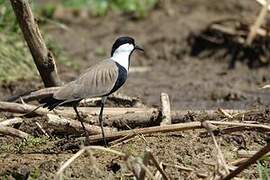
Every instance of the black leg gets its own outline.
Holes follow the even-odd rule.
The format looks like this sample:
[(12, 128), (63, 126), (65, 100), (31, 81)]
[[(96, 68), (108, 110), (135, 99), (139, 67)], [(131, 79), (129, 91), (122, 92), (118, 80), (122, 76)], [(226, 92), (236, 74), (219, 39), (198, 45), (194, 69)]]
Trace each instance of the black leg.
[(105, 147), (106, 145), (107, 147), (107, 143), (104, 130), (103, 127), (103, 113), (104, 105), (106, 101), (107, 97), (103, 97), (101, 103), (101, 108), (99, 116), (99, 122), (101, 127), (102, 135)]
[(83, 119), (80, 115), (77, 109), (77, 106), (73, 106), (73, 108), (77, 115), (78, 119), (80, 122), (84, 131), (86, 139), (86, 144), (87, 146), (90, 142), (89, 138), (89, 134), (84, 125), (83, 120)]

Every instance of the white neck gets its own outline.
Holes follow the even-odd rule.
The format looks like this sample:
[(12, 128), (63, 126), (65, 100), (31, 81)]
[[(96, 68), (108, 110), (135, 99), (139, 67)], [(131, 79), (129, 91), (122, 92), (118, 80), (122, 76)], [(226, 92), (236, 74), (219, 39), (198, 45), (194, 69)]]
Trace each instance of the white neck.
[(111, 58), (112, 60), (118, 63), (122, 66), (128, 71), (129, 69), (129, 57), (130, 53), (126, 52), (125, 53), (123, 52), (119, 53), (114, 53), (112, 57)]
[(120, 46), (114, 51), (114, 52), (111, 58), (114, 61), (118, 63), (127, 70), (128, 73), (129, 67), (129, 59), (130, 55), (134, 49), (134, 46), (131, 44), (124, 44)]

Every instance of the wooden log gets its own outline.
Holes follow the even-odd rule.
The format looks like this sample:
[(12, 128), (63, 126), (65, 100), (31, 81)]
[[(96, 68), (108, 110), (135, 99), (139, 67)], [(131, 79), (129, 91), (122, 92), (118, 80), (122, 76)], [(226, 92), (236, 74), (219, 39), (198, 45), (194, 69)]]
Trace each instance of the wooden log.
[(28, 0), (10, 0), (12, 6), (25, 39), (27, 43), (33, 57), (35, 63), (42, 79), (45, 86), (46, 87), (56, 86), (60, 85), (60, 80), (58, 76), (54, 58), (52, 52), (48, 50), (46, 46), (34, 17), (29, 3)]
[(23, 119), (19, 117), (15, 117), (15, 118), (5, 120), (0, 122), (0, 127), (1, 125), (4, 126), (13, 126), (14, 124), (18, 124), (23, 122)]
[[(123, 129), (126, 129), (126, 124), (133, 128), (134, 127), (145, 127), (149, 126), (158, 125), (161, 121), (161, 114), (159, 109), (155, 108), (114, 108), (104, 107), (104, 124), (108, 126), (112, 126)], [(182, 110), (184, 111), (171, 111), (171, 115), (172, 123), (195, 121), (197, 116), (202, 116), (210, 120), (215, 119), (222, 117), (216, 110), (211, 110), (203, 111), (199, 110), (189, 111)], [(25, 114), (33, 111), (37, 106), (32, 105), (15, 103), (5, 102), (0, 101), (0, 111), (16, 113)], [(93, 124), (99, 125), (98, 116), (100, 108), (92, 107), (78, 107), (79, 111), (86, 115), (91, 117)], [(62, 115), (63, 117), (76, 118), (76, 115), (72, 107), (62, 107), (54, 111), (56, 113)], [(41, 116), (46, 115), (49, 113), (54, 113), (54, 112), (50, 112), (46, 109), (42, 108), (39, 108), (32, 114)], [(260, 112), (259, 110), (250, 112), (246, 110), (223, 110), (231, 114), (246, 113)], [(241, 114), (238, 116), (242, 118)], [(235, 115), (234, 118), (238, 118)]]
[(3, 126), (1, 124), (0, 129), (0, 134), (7, 135), (14, 137), (22, 138), (22, 139), (30, 137), (30, 135), (24, 132), (17, 129), (11, 127)]
[[(49, 114), (47, 115), (48, 119), (48, 124), (55, 130), (59, 132), (66, 132), (74, 134), (80, 134), (84, 132), (80, 122), (70, 119), (68, 119), (51, 114)], [(98, 126), (88, 124), (84, 124), (86, 129), (89, 133), (89, 135), (100, 134), (101, 134), (101, 128)], [(118, 130), (114, 128), (104, 127), (104, 130), (106, 134), (109, 133), (113, 133), (111, 132), (116, 131)]]

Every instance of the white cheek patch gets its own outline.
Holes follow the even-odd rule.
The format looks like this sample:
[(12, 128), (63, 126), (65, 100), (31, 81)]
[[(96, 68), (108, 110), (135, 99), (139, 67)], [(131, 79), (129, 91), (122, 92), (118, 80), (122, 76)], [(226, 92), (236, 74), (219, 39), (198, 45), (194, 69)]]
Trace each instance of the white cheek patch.
[(114, 51), (113, 56), (112, 55), (111, 59), (118, 63), (122, 66), (128, 71), (129, 67), (129, 58), (130, 54), (134, 49), (134, 45), (132, 44), (124, 44), (120, 46)]

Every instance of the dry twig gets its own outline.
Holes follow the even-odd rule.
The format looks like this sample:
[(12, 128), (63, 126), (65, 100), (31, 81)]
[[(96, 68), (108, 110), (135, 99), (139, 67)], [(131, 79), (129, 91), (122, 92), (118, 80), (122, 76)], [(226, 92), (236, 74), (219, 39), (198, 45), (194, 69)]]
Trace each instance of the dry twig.
[(251, 45), (252, 41), (255, 39), (257, 30), (259, 29), (263, 22), (267, 14), (269, 3), (270, 5), (270, 0), (266, 0), (266, 2), (265, 4), (262, 8), (254, 24), (251, 28), (250, 33), (248, 35), (246, 42), (247, 45)]
[(150, 152), (150, 157), (155, 166), (161, 174), (164, 180), (169, 180), (170, 179), (166, 174), (162, 167), (161, 165), (160, 167), (160, 165), (155, 157), (151, 151)]
[(81, 155), (87, 150), (98, 150), (107, 152), (115, 154), (119, 156), (125, 157), (126, 155), (123, 153), (118, 151), (103, 147), (99, 146), (87, 146), (85, 147), (84, 147), (75, 154), (60, 167), (56, 174), (56, 178), (57, 178), (61, 179), (60, 178), (62, 175), (65, 169), (76, 159)]
[(210, 134), (213, 140), (217, 153), (217, 160), (218, 164), (222, 165), (226, 172), (226, 174), (229, 174), (229, 171), (228, 166), (226, 162), (222, 152), (217, 142), (213, 132), (211, 128), (209, 128), (211, 125), (212, 124), (206, 121), (204, 121), (203, 123), (202, 121), (202, 126), (205, 127)]
[(229, 180), (233, 178), (243, 171), (243, 170), (247, 168), (258, 160), (270, 151), (270, 144), (268, 144), (264, 147), (250, 158), (241, 165), (240, 166), (225, 177), (224, 176), (223, 180)]
[(40, 124), (41, 123), (36, 122), (35, 123), (40, 130), (46, 137), (50, 138), (50, 136), (48, 134), (43, 128)]

